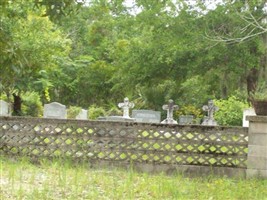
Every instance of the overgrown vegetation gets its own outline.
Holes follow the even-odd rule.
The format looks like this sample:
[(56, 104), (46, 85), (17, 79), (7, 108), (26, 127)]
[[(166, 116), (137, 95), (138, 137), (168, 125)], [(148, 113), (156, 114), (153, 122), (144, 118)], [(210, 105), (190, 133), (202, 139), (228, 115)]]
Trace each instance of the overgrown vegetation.
[(219, 109), (215, 114), (215, 118), (221, 126), (222, 125), (242, 126), (243, 111), (244, 109), (249, 107), (249, 105), (246, 101), (238, 99), (237, 97), (233, 96), (232, 96), (225, 100), (223, 99), (219, 100), (215, 100), (215, 104)]
[(68, 109), (67, 116), (67, 118), (71, 118), (75, 119), (77, 115), (81, 112), (82, 108), (74, 106), (70, 106)]
[(16, 160), (1, 156), (0, 159), (0, 198), (13, 200), (18, 199), (37, 199), (41, 200), (48, 199), (116, 199), (194, 199), (203, 200), (212, 199), (216, 200), (227, 199), (258, 200), (263, 200), (267, 198), (267, 180), (247, 179), (241, 179), (217, 178), (209, 174), (203, 177), (195, 178), (187, 178), (180, 174), (169, 176), (162, 173), (156, 174), (138, 173), (131, 169), (127, 170), (112, 168), (93, 169), (89, 167), (89, 163), (74, 164), (66, 160), (53, 160), (55, 161), (42, 160), (39, 165), (30, 163), (27, 158), (22, 158)]
[[(164, 1), (144, 0), (132, 1), (133, 5), (137, 12), (133, 12), (132, 8), (122, 0), (106, 1), (91, 0), (89, 4), (79, 0), (62, 0), (60, 4), (52, 0), (30, 1), (1, 0), (0, 5), (0, 70), (1, 74), (0, 83), (0, 95), (13, 105), (13, 115), (25, 115), (38, 116), (40, 112), (34, 113), (26, 109), (31, 107), (27, 102), (22, 100), (23, 94), (35, 92), (39, 97), (42, 104), (55, 101), (62, 103), (68, 107), (72, 106), (86, 108), (90, 107), (99, 108), (104, 108), (105, 112), (117, 113), (113, 106), (127, 97), (136, 103), (138, 109), (148, 109), (162, 111), (162, 105), (172, 98), (181, 108), (192, 105), (197, 109), (201, 109), (202, 105), (206, 104), (208, 99), (226, 100), (238, 91), (242, 94), (249, 94), (254, 93), (259, 82), (267, 79), (266, 66), (266, 4), (265, 0), (253, 1), (232, 1), (224, 0), (211, 10), (208, 5), (210, 1), (198, 1), (190, 6), (188, 1), (180, 0), (174, 1), (168, 0)], [(225, 120), (223, 124), (232, 125), (231, 120)], [(245, 101), (248, 97), (244, 95), (240, 98)], [(191, 110), (182, 110), (187, 113)]]

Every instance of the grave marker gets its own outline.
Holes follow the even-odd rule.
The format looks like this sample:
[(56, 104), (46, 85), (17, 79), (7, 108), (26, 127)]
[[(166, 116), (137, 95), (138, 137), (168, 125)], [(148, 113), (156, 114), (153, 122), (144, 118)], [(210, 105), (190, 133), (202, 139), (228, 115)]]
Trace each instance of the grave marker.
[(126, 97), (125, 99), (124, 97), (124, 101), (123, 103), (119, 103), (118, 106), (118, 107), (123, 109), (123, 118), (130, 118), (129, 115), (129, 109), (134, 107), (134, 103), (128, 101), (130, 100)]
[(61, 104), (57, 102), (53, 102), (49, 104), (45, 104), (44, 107), (44, 112), (43, 117), (46, 118), (62, 119), (66, 119), (67, 117), (67, 115), (66, 106)]
[(76, 119), (85, 120), (89, 119), (88, 118), (87, 116), (88, 114), (88, 110), (82, 109), (78, 115), (77, 114)]
[(214, 118), (214, 112), (218, 111), (219, 109), (219, 108), (215, 106), (213, 100), (209, 100), (208, 103), (208, 105), (204, 105), (202, 108), (204, 112), (205, 111), (208, 112), (208, 116), (206, 117), (202, 123), (202, 125), (218, 126), (216, 125), (218, 125)]
[(163, 110), (167, 110), (167, 118), (160, 123), (164, 124), (177, 124), (177, 120), (176, 122), (173, 118), (173, 111), (178, 109), (178, 105), (174, 105), (174, 104), (173, 100), (170, 99), (168, 104), (164, 105), (163, 104), (163, 108), (162, 106)]
[(134, 118), (136, 122), (155, 123), (160, 123), (161, 115), (162, 114), (158, 111), (148, 110), (133, 110), (132, 113), (132, 118)]
[(182, 115), (180, 116), (179, 117), (179, 123), (180, 125), (193, 124), (194, 116), (192, 115)]
[(9, 116), (9, 104), (6, 102), (2, 100), (0, 100), (0, 116)]
[(97, 119), (101, 121), (108, 121), (125, 122), (134, 122), (134, 119), (132, 118), (130, 118), (129, 113), (129, 109), (134, 107), (134, 103), (128, 101), (130, 100), (126, 97), (125, 99), (124, 97), (124, 101), (123, 103), (119, 103), (118, 106), (118, 107), (123, 109), (123, 116), (110, 116), (98, 117)]

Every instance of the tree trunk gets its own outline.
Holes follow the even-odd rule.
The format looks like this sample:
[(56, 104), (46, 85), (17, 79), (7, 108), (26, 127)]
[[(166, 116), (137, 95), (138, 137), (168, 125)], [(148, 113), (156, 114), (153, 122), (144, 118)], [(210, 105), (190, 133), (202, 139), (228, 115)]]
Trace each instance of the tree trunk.
[(15, 94), (13, 94), (14, 101), (13, 106), (13, 115), (17, 116), (21, 116), (22, 115), (21, 104), (22, 106), (22, 101), (20, 96)]
[(267, 33), (266, 33), (262, 35), (263, 45), (264, 43), (265, 52), (263, 56), (262, 55), (261, 59), (262, 72), (261, 75), (262, 73), (261, 79), (266, 81), (267, 79)]
[(247, 76), (247, 90), (249, 99), (247, 100), (251, 102), (253, 100), (251, 96), (251, 94), (255, 93), (257, 86), (257, 84), (259, 76), (259, 69), (255, 68), (251, 68)]

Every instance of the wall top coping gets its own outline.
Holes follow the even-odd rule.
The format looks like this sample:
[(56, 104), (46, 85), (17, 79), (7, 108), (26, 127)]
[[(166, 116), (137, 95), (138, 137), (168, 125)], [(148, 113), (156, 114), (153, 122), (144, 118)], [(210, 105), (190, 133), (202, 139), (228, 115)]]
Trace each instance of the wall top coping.
[[(147, 123), (127, 122), (105, 121), (89, 120), (67, 119), (61, 119), (39, 118), (29, 117), (13, 116), (0, 116), (0, 124), (6, 122), (14, 121), (18, 123), (27, 123), (32, 124), (30, 123), (36, 124), (34, 123), (45, 124), (47, 123), (52, 124), (77, 124), (81, 126), (85, 125), (85, 126), (89, 125), (114, 126), (122, 126), (120, 125), (127, 127), (138, 127), (153, 128), (151, 129), (157, 128), (186, 129), (190, 129), (206, 131), (215, 131), (222, 132), (230, 130), (232, 131), (234, 130), (237, 132), (242, 132), (246, 133), (249, 129), (247, 127), (233, 126), (234, 127), (228, 126), (212, 126), (190, 125), (169, 124), (151, 123)], [(1, 127), (0, 125), (0, 129), (1, 131)]]
[(260, 122), (267, 123), (267, 116), (246, 116), (246, 120), (250, 121), (251, 122)]

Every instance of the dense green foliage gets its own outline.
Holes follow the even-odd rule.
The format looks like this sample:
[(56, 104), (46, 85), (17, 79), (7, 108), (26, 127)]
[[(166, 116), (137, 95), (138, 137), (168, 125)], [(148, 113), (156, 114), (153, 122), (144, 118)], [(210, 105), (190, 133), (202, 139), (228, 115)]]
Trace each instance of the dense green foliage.
[(22, 102), (23, 100), (22, 109), (22, 115), (36, 117), (41, 117), (43, 114), (43, 109), (42, 102), (41, 102), (39, 94), (35, 92), (27, 92), (22, 94)]
[(77, 115), (81, 112), (82, 108), (75, 106), (70, 106), (68, 109), (67, 114), (67, 118), (75, 119)]
[[(189, 5), (188, 1), (180, 0), (175, 1), (133, 0), (131, 6), (122, 0), (104, 1), (93, 0), (89, 1), (69, 0), (53, 1), (48, 0), (30, 1), (2, 0), (0, 4), (0, 95), (5, 97), (8, 101), (13, 103), (14, 115), (23, 114), (20, 103), (22, 95), (27, 92), (37, 92), (43, 104), (48, 102), (57, 101), (68, 106), (74, 106), (87, 108), (93, 105), (104, 108), (107, 112), (114, 110), (114, 106), (126, 96), (136, 103), (136, 108), (162, 110), (162, 106), (170, 97), (181, 107), (191, 105), (199, 109), (210, 99), (226, 99), (237, 92), (250, 94), (255, 91), (258, 82), (267, 79), (266, 60), (267, 34), (265, 1), (233, 1), (225, 0), (212, 10), (207, 7), (208, 1), (196, 1), (194, 5)], [(248, 95), (241, 96), (245, 102)]]
[(246, 103), (243, 101), (234, 96), (231, 96), (227, 99), (215, 100), (215, 104), (219, 109), (215, 114), (215, 118), (221, 126), (222, 125), (227, 125), (240, 126), (242, 125), (243, 111), (244, 109), (249, 107), (248, 103)]
[(102, 107), (98, 107), (95, 105), (91, 105), (88, 109), (88, 115), (89, 119), (93, 119), (94, 120), (98, 118), (99, 117), (101, 117), (105, 116), (105, 112), (106, 113), (104, 108)]

